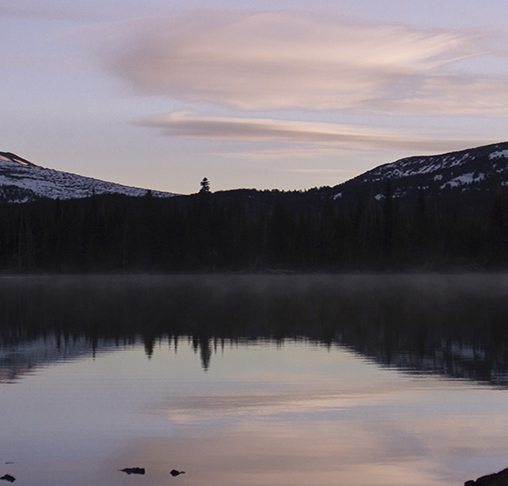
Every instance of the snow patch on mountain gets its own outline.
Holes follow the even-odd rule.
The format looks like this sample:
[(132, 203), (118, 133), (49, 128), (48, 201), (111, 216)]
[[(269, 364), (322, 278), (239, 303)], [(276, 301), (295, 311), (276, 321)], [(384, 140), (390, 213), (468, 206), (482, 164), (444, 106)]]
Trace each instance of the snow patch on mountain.
[(64, 199), (76, 199), (89, 197), (93, 195), (110, 194), (121, 194), (134, 197), (143, 197), (149, 192), (155, 197), (167, 198), (176, 194), (159, 191), (150, 191), (146, 189), (123, 185), (42, 167), (8, 152), (0, 152), (0, 197), (10, 202), (27, 202), (39, 198)]
[(408, 157), (388, 164), (384, 164), (339, 185), (334, 187), (336, 194), (341, 194), (341, 201), (353, 203), (361, 199), (366, 200), (373, 198), (379, 201), (383, 198), (387, 188), (387, 181), (390, 181), (392, 194), (394, 198), (411, 195), (415, 198), (420, 189), (424, 190), (427, 197), (438, 196), (442, 194), (451, 195), (453, 191), (464, 193), (473, 193), (487, 195), (493, 193), (498, 187), (508, 185), (508, 142), (494, 144), (440, 155)]
[(470, 184), (474, 182), (479, 182), (485, 178), (485, 174), (480, 173), (475, 176), (475, 172), (469, 172), (471, 173), (466, 173), (459, 176), (451, 180), (440, 186), (443, 190), (447, 185), (453, 187), (457, 187), (466, 184)]
[(489, 155), (490, 160), (498, 159), (503, 158), (508, 158), (508, 150), (503, 150), (501, 151), (497, 151), (490, 154)]
[(15, 165), (16, 164), (20, 164), (24, 166), (27, 166), (31, 164), (29, 164), (23, 160), (12, 158), (10, 158), (4, 155), (0, 155), (0, 160), (2, 163), (6, 163)]

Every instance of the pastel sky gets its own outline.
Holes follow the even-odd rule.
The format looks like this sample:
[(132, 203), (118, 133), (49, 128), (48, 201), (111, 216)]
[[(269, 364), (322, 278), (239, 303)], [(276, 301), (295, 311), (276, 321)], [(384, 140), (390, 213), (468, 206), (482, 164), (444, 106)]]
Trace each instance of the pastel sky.
[(210, 178), (212, 190), (252, 187), (260, 189), (302, 189), (339, 183), (378, 165), (411, 155), (440, 153), (508, 140), (508, 3), (504, 0), (193, 0), (44, 0), (0, 0), (0, 107), (0, 151), (10, 151), (43, 166), (135, 186), (181, 193), (197, 192), (201, 178)]

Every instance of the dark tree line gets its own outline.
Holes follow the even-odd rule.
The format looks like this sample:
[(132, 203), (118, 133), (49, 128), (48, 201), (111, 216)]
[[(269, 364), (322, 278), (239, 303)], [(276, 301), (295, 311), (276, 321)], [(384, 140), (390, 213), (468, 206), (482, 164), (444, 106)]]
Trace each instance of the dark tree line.
[(508, 196), (501, 191), (486, 205), (451, 204), (427, 199), (421, 190), (417, 197), (400, 200), (392, 196), (389, 182), (383, 198), (356, 202), (352, 205), (306, 193), (285, 193), (277, 191), (212, 193), (205, 179), (199, 194), (162, 199), (152, 197), (149, 192), (142, 198), (113, 195), (66, 201), (43, 200), (24, 204), (3, 204), (0, 208), (0, 269), (5, 272), (152, 272), (296, 270), (303, 271), (406, 270), (464, 268), (503, 269), (508, 263)]

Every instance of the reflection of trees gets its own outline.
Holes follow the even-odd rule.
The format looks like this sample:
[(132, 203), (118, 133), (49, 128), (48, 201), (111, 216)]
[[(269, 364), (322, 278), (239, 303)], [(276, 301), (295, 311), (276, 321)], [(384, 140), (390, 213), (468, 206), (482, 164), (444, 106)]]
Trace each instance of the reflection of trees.
[(197, 352), (199, 351), (200, 356), (202, 365), (205, 371), (209, 368), (211, 356), (212, 356), (212, 351), (210, 343), (210, 339), (205, 335), (194, 335), (192, 338), (192, 343), (194, 351)]
[(217, 347), (229, 343), (271, 339), (281, 343), (287, 339), (303, 339), (328, 346), (345, 345), (381, 364), (418, 372), (431, 373), (508, 385), (508, 303), (505, 298), (508, 282), (503, 276), (477, 276), (467, 277), (354, 276), (330, 277), (309, 276), (141, 277), (111, 277), (5, 278), (0, 281), (0, 367), (2, 352), (11, 347), (51, 338), (57, 349), (84, 339), (94, 349), (106, 343), (124, 346), (142, 341), (149, 357), (161, 339), (170, 339), (176, 349), (179, 339), (188, 339), (206, 371)]

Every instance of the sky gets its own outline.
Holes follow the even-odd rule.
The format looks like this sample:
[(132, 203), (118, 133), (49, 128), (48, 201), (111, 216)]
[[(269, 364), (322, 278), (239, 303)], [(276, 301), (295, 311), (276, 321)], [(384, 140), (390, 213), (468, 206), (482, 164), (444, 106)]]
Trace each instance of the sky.
[(504, 0), (229, 0), (44, 0), (0, 0), (0, 151), (13, 152), (37, 165), (133, 186), (184, 194), (197, 192), (204, 176), (210, 180), (212, 191), (239, 188), (301, 190), (340, 183), (377, 166), (408, 156), (443, 153), (508, 140), (508, 3)]

